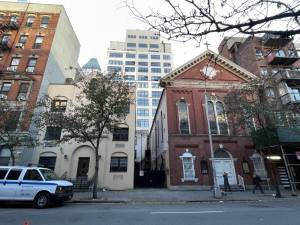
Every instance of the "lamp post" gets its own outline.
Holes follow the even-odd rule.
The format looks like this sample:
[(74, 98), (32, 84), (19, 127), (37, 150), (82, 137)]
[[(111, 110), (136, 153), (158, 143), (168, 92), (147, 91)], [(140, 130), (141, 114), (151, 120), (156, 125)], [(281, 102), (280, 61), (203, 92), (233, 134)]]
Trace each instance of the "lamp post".
[(213, 190), (214, 198), (221, 198), (221, 193), (220, 188), (217, 182), (216, 173), (214, 157), (214, 153), (213, 149), (212, 138), (211, 129), (209, 121), (208, 112), (208, 102), (206, 92), (206, 87), (205, 90), (205, 96), (204, 94), (205, 100), (205, 109), (207, 122), (208, 128), (209, 143), (210, 147), (210, 151), (212, 164), (213, 180)]

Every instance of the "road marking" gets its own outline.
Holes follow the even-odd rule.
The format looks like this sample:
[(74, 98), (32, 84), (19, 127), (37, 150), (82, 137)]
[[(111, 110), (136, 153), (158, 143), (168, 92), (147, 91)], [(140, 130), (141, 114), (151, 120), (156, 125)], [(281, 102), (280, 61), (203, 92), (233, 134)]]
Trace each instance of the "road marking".
[(174, 212), (176, 211), (172, 212), (164, 211), (166, 212), (151, 212), (151, 214), (203, 214), (218, 213), (224, 213), (224, 211), (190, 211)]

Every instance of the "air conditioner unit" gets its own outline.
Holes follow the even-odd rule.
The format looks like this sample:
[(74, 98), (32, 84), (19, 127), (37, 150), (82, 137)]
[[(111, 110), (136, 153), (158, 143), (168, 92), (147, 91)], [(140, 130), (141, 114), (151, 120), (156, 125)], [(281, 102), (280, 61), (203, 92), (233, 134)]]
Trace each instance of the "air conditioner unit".
[(48, 24), (40, 24), (40, 28), (47, 28), (48, 26)]
[(26, 101), (27, 99), (27, 98), (26, 94), (19, 94), (19, 96), (17, 98), (18, 101)]
[(22, 43), (17, 43), (15, 47), (18, 48), (24, 48), (24, 44)]
[(35, 68), (33, 67), (27, 67), (26, 70), (26, 72), (33, 73)]
[(7, 98), (7, 96), (3, 94), (0, 94), (0, 100), (6, 100)]
[(18, 67), (13, 66), (9, 66), (8, 68), (7, 66), (7, 71), (9, 71), (16, 72), (17, 68)]

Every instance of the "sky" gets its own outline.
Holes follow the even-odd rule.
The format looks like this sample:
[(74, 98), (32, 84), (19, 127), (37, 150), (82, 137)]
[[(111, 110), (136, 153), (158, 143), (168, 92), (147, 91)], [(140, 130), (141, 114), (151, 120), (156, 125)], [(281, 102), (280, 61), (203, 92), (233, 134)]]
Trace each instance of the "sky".
[[(105, 70), (107, 58), (107, 50), (110, 44), (110, 41), (125, 41), (126, 29), (136, 29), (149, 30), (148, 26), (135, 18), (128, 8), (124, 7), (124, 0), (29, 0), (30, 3), (62, 4), (65, 8), (81, 45), (79, 60), (81, 66), (91, 58), (96, 57), (100, 64), (101, 68)], [(206, 49), (205, 45), (198, 46), (198, 43), (192, 42), (183, 43), (174, 41), (164, 41), (172, 44), (174, 64), (176, 68), (194, 57), (202, 53)], [(164, 0), (135, 0), (137, 8), (144, 10), (148, 10), (151, 8), (164, 8)], [(217, 47), (222, 38), (218, 36), (208, 37), (209, 48), (214, 51), (217, 51)], [(15, 0), (7, 0), (9, 1), (16, 2)]]

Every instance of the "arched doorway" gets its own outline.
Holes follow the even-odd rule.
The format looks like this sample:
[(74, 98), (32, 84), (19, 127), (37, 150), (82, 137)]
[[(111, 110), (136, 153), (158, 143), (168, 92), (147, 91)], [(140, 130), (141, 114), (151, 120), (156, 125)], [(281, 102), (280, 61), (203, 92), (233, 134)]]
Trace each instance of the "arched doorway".
[(233, 159), (230, 154), (226, 151), (222, 149), (217, 149), (214, 153), (215, 161), (216, 178), (217, 178), (218, 185), (224, 185), (224, 182), (223, 175), (225, 171), (228, 175), (229, 184), (231, 185), (233, 184), (237, 184), (237, 181), (236, 176), (234, 163)]

